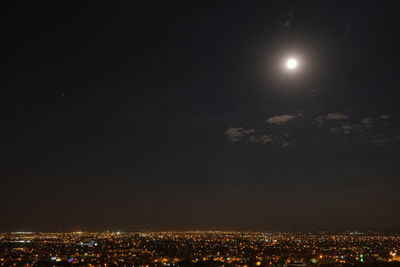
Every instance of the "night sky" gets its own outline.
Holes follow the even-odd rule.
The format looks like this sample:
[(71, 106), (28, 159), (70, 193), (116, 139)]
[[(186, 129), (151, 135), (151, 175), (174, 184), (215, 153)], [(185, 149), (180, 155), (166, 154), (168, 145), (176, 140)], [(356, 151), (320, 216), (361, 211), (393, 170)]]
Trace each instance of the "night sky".
[[(377, 1), (125, 1), (94, 2), (79, 1), (19, 2), (2, 8), (3, 75), (1, 97), (0, 231), (140, 230), (145, 229), (174, 230), (309, 230), (332, 229), (392, 229), (400, 226), (399, 198), (400, 174), (400, 45), (398, 1)], [(291, 56), (298, 58), (299, 66), (293, 72), (282, 65)]]

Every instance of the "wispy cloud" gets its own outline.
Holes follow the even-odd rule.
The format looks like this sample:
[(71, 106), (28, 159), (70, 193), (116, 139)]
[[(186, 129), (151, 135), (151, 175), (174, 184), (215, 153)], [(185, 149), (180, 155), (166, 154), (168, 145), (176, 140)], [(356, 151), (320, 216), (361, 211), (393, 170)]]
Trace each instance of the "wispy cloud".
[(248, 141), (251, 143), (260, 143), (264, 144), (271, 143), (274, 141), (273, 137), (268, 135), (263, 135), (259, 136), (253, 135), (248, 137)]
[(315, 118), (312, 120), (316, 122), (318, 127), (322, 127), (324, 123), (324, 118), (323, 116), (319, 116)]
[(358, 125), (354, 124), (346, 123), (344, 123), (339, 126), (340, 127), (332, 128), (330, 129), (330, 133), (333, 134), (337, 135), (340, 134), (349, 134), (355, 130), (358, 129)]
[(297, 118), (302, 116), (301, 112), (300, 114), (294, 115), (288, 114), (273, 116), (267, 119), (266, 122), (272, 124), (280, 124), (285, 123), (289, 121)]
[(229, 127), (225, 132), (226, 137), (232, 142), (237, 142), (247, 135), (254, 133), (255, 130), (253, 129), (246, 129), (239, 127), (240, 128), (234, 127)]
[(225, 132), (226, 137), (233, 143), (240, 141), (252, 144), (271, 144), (278, 145), (284, 148), (298, 143), (298, 139), (315, 135), (322, 137), (334, 136), (338, 138), (354, 137), (352, 141), (369, 142), (381, 146), (385, 144), (400, 142), (399, 132), (393, 128), (393, 122), (390, 115), (384, 114), (377, 116), (354, 117), (340, 112), (333, 112), (335, 113), (322, 114), (314, 118), (303, 118), (301, 127), (274, 127), (274, 125), (283, 124), (295, 119), (303, 116), (303, 113), (295, 114), (286, 114), (269, 117), (264, 125), (258, 128), (229, 127)]
[(345, 114), (340, 112), (335, 112), (333, 113), (329, 113), (326, 115), (321, 115), (313, 119), (314, 123), (315, 121), (318, 127), (323, 127), (323, 126), (327, 119), (328, 120), (346, 120), (350, 118), (351, 117)]
[(391, 118), (391, 116), (386, 114), (383, 114), (379, 116), (376, 118), (379, 120), (386, 120)]
[(372, 140), (372, 142), (379, 146), (383, 146), (388, 144), (391, 140), (390, 138), (383, 134), (379, 134), (376, 138)]
[(287, 141), (281, 141), (280, 144), (283, 148), (285, 148), (293, 144), (294, 143), (291, 143)]
[(263, 134), (258, 136), (256, 135), (252, 135), (247, 138), (247, 141), (251, 143), (258, 144), (276, 144), (284, 148), (290, 145), (294, 144), (294, 141), (289, 138), (290, 135), (286, 133), (287, 134), (283, 134), (267, 135)]
[(365, 118), (361, 118), (360, 121), (362, 124), (367, 125), (372, 125), (374, 122), (372, 118), (368, 117), (363, 117)]
[(284, 148), (290, 145), (294, 144), (294, 141), (290, 139), (290, 134), (286, 133), (269, 135), (265, 134), (256, 134), (255, 129), (247, 129), (240, 127), (230, 127), (225, 131), (225, 135), (230, 142), (235, 143), (240, 141), (243, 142), (247, 142), (253, 144), (276, 144)]
[(325, 119), (330, 120), (343, 120), (348, 119), (351, 117), (340, 112), (336, 112), (334, 113), (328, 113), (325, 117)]

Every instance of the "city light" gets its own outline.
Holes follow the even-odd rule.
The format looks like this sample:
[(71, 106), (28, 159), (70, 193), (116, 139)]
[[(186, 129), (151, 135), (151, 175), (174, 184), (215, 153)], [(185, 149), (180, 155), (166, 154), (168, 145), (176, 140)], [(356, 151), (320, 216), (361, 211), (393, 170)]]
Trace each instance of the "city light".
[[(343, 264), (400, 262), (397, 252), (400, 246), (400, 235), (396, 234), (369, 233), (365, 234), (359, 232), (355, 234), (350, 232), (330, 233), (319, 232), (315, 233), (242, 232), (206, 231), (171, 232), (148, 231), (144, 232), (122, 232), (111, 232), (51, 233), (9, 233), (0, 234), (0, 266), (5, 262), (18, 265), (40, 262), (44, 266), (53, 266), (55, 262), (66, 265), (71, 264), (91, 266), (180, 266), (180, 262), (187, 262), (201, 266), (219, 266), (223, 265), (236, 266), (291, 266), (296, 267), (323, 264)], [(21, 240), (28, 241), (21, 244)]]

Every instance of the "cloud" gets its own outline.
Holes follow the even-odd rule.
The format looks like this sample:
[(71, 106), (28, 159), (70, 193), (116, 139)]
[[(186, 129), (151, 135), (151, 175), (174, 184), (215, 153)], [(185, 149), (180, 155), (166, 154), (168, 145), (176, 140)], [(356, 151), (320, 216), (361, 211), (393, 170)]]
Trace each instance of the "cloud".
[(315, 121), (318, 127), (322, 127), (324, 124), (326, 119), (327, 120), (345, 120), (350, 118), (351, 117), (340, 112), (337, 112), (333, 113), (329, 113), (325, 116), (320, 115), (312, 120)]
[(254, 144), (260, 144), (264, 145), (271, 144), (275, 144), (280, 146), (284, 148), (294, 144), (294, 140), (290, 140), (290, 134), (286, 133), (270, 135), (264, 134), (257, 135), (255, 129), (249, 128), (251, 129), (247, 129), (240, 127), (230, 127), (225, 131), (225, 135), (230, 142), (234, 143), (242, 141)]
[(361, 126), (364, 126), (366, 129), (371, 130), (373, 127), (374, 129), (374, 120), (370, 117), (365, 117), (360, 119)]
[(381, 116), (377, 117), (377, 119), (382, 120), (386, 120), (391, 118), (391, 116), (386, 114), (382, 114)]
[(332, 134), (337, 135), (342, 134), (346, 134), (346, 135), (351, 133), (356, 130), (361, 131), (363, 131), (359, 124), (342, 123), (339, 127), (329, 129), (329, 132)]
[(347, 123), (345, 123), (341, 125), (341, 130), (342, 130), (344, 134), (348, 134), (352, 132), (354, 130), (355, 126)]
[(285, 123), (289, 121), (297, 118), (302, 116), (301, 112), (300, 114), (294, 115), (287, 114), (285, 115), (279, 115), (271, 117), (266, 120), (267, 123), (274, 124), (278, 124)]
[(319, 116), (315, 118), (312, 120), (316, 122), (318, 127), (322, 127), (324, 123), (324, 118), (323, 116)]
[(253, 135), (248, 137), (248, 141), (251, 143), (260, 143), (264, 144), (271, 143), (274, 141), (272, 137), (267, 135), (255, 136)]
[[(226, 137), (233, 143), (241, 141), (252, 144), (267, 145), (277, 145), (283, 148), (296, 144), (303, 139), (316, 135), (327, 138), (332, 135), (349, 139), (351, 136), (351, 142), (363, 142), (367, 141), (379, 145), (387, 144), (390, 141), (396, 140), (400, 142), (399, 132), (394, 129), (390, 120), (391, 116), (386, 114), (364, 117), (350, 117), (349, 115), (339, 112), (324, 114), (312, 118), (306, 117), (301, 120), (303, 127), (294, 127), (289, 130), (285, 127), (274, 127), (274, 125), (283, 124), (295, 119), (303, 116), (303, 113), (295, 114), (286, 114), (269, 117), (264, 125), (259, 128), (254, 128), (230, 127), (225, 132)], [(393, 137), (394, 133), (397, 138)]]
[(365, 125), (370, 125), (374, 123), (372, 118), (368, 117), (365, 117), (361, 119), (360, 122)]
[(374, 140), (373, 138), (372, 142), (379, 146), (381, 146), (386, 145), (389, 141), (390, 143), (390, 138), (389, 138), (383, 134), (378, 134), (378, 135)]
[(284, 134), (270, 135), (262, 135), (258, 136), (256, 135), (252, 135), (247, 138), (247, 141), (254, 144), (275, 144), (279, 145), (283, 148), (285, 148), (295, 143), (294, 140), (291, 140), (289, 132)]
[(245, 136), (249, 134), (253, 133), (256, 131), (253, 129), (246, 129), (242, 128), (230, 127), (225, 132), (225, 134), (230, 141), (233, 142), (237, 142)]
[(351, 117), (340, 112), (336, 112), (334, 113), (329, 113), (324, 117), (328, 120), (341, 120), (348, 119)]
[(287, 141), (282, 141), (281, 143), (280, 141), (280, 146), (281, 144), (282, 148), (285, 148), (291, 145), (292, 145), (294, 144)]

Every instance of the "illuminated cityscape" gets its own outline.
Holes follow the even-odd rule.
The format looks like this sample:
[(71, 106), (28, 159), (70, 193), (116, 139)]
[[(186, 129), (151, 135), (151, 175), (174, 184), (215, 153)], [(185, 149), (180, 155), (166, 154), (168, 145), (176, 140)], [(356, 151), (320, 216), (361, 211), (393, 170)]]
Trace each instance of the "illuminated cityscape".
[(338, 233), (328, 232), (299, 233), (279, 232), (234, 232), (212, 231), (163, 232), (153, 231), (143, 232), (82, 232), (60, 233), (17, 232), (0, 234), (0, 266), (161, 266), (289, 266), (352, 265), (377, 265), (400, 266), (400, 235), (374, 232), (363, 233), (359, 232), (342, 232)]

